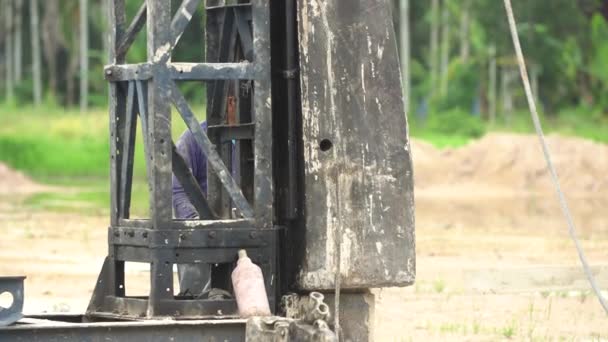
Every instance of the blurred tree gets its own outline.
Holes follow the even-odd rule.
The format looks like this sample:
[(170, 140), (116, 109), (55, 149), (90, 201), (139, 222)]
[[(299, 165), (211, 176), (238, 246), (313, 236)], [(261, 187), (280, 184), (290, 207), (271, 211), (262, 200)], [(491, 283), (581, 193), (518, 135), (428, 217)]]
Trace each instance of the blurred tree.
[(60, 18), (59, 0), (44, 0), (45, 9), (42, 24), (43, 28), (42, 33), (44, 51), (44, 55), (46, 62), (46, 66), (49, 82), (49, 91), (52, 98), (58, 95), (58, 88), (57, 55), (60, 48), (65, 46), (65, 41), (60, 30)]
[(1, 4), (5, 7), (4, 28), (4, 33), (5, 37), (4, 41), (5, 63), (5, 95), (7, 100), (11, 100), (14, 95), (14, 86), (13, 59), (13, 43), (12, 34), (13, 26), (12, 22), (13, 16), (13, 4), (12, 0), (6, 0)]
[(435, 94), (438, 85), (439, 65), (439, 23), (440, 25), (439, 16), (440, 7), (439, 4), (439, 0), (431, 0), (430, 19), (430, 55), (429, 53), (430, 64), (429, 62), (430, 67), (429, 71), (430, 77), (430, 89), (431, 95)]
[(22, 40), (23, 36), (22, 26), (23, 12), (23, 0), (15, 0), (13, 24), (14, 40), (13, 50), (14, 48), (14, 79), (16, 83), (20, 83), (23, 78), (22, 64), (23, 54)]
[(32, 67), (33, 89), (33, 96), (35, 105), (40, 105), (42, 100), (42, 85), (41, 62), (40, 34), (39, 25), (39, 15), (38, 0), (29, 0), (30, 18), (30, 36), (32, 52)]
[(82, 113), (86, 112), (88, 104), (88, 74), (89, 70), (88, 56), (89, 48), (88, 37), (89, 33), (88, 26), (88, 0), (80, 0), (79, 6), (80, 40), (80, 109)]
[(451, 4), (449, 0), (443, 0), (441, 12), (441, 36), (440, 81), (439, 85), (440, 91), (440, 96), (446, 96), (448, 91), (448, 82), (449, 80), (448, 69), (450, 57), (450, 36), (451, 32), (450, 25), (450, 6)]

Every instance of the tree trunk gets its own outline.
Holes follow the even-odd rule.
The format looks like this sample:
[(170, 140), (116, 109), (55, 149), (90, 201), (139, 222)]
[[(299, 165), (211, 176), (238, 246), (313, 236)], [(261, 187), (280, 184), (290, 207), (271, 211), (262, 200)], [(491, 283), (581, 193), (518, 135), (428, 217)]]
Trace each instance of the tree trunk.
[(23, 0), (15, 0), (14, 27), (14, 68), (14, 79), (16, 83), (21, 82), (23, 78), (23, 73), (22, 69), (23, 63), (22, 33), (23, 9)]
[(45, 8), (44, 15), (42, 24), (43, 28), (42, 33), (44, 51), (44, 55), (46, 62), (46, 68), (48, 69), (50, 93), (54, 96), (56, 96), (58, 92), (57, 85), (57, 53), (59, 42), (59, 22), (58, 22), (60, 14), (59, 9), (59, 4), (58, 0), (44, 0)]
[(66, 84), (66, 102), (68, 106), (73, 106), (76, 102), (76, 80), (78, 71), (79, 63), (79, 54), (75, 52), (79, 50), (79, 37), (80, 33), (79, 30), (72, 30), (71, 34), (70, 47), (70, 53), (69, 62), (67, 67)]
[(436, 93), (438, 76), (438, 68), (439, 56), (438, 52), (439, 34), (439, 0), (431, 0), (431, 19), (430, 26), (431, 24), (430, 35), (430, 91), (432, 96)]
[(88, 0), (80, 0), (80, 4), (79, 8), (80, 12), (79, 19), (80, 17), (80, 109), (82, 113), (86, 112), (88, 104), (88, 15), (87, 17), (88, 9)]
[(470, 24), (470, 0), (463, 0), (461, 11), (460, 39), (460, 57), (463, 63), (468, 62), (470, 51), (469, 34)]
[(33, 84), (34, 102), (37, 107), (42, 103), (42, 87), (41, 64), (40, 34), (39, 27), (39, 17), (38, 0), (29, 0), (30, 14), (30, 26), (31, 36), (30, 34), (32, 53), (32, 70)]
[(404, 98), (404, 105), (407, 113), (409, 110), (411, 101), (410, 100), (411, 95), (410, 86), (411, 83), (410, 78), (410, 61), (411, 57), (410, 44), (410, 31), (409, 8), (409, 0), (400, 0), (400, 18), (399, 22), (400, 26), (400, 47), (401, 67)]
[(530, 68), (530, 74), (531, 86), (534, 99), (538, 105), (539, 103), (539, 85), (538, 81), (539, 75), (538, 67), (535, 65), (531, 65)]
[(507, 67), (503, 67), (501, 70), (501, 82), (502, 104), (502, 111), (504, 118), (505, 122), (509, 127), (512, 121), (513, 105), (513, 99), (511, 86), (513, 73), (511, 69)]
[(444, 0), (442, 11), (442, 16), (441, 20), (442, 32), (441, 36), (442, 40), (441, 49), (441, 76), (440, 93), (442, 96), (446, 96), (448, 92), (448, 72), (450, 49), (450, 43), (449, 8), (448, 4), (449, 0)]
[(14, 77), (13, 50), (13, 43), (12, 34), (13, 26), (12, 22), (13, 16), (13, 0), (6, 0), (3, 4), (5, 8), (5, 16), (4, 20), (5, 28), (5, 35), (6, 39), (5, 44), (5, 68), (6, 70), (5, 75), (6, 89), (5, 87), (6, 95), (6, 99), (9, 100), (13, 98), (14, 94), (14, 85), (13, 81)]
[(494, 45), (491, 45), (489, 49), (489, 68), (488, 75), (489, 73), (488, 96), (488, 102), (489, 120), (491, 124), (494, 124), (496, 119), (497, 101), (497, 70), (496, 53), (496, 49)]

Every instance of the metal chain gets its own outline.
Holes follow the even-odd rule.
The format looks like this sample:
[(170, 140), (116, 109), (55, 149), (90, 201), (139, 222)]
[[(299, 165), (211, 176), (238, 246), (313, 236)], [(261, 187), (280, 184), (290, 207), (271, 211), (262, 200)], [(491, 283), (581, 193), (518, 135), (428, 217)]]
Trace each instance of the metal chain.
[(557, 193), (561, 208), (567, 222), (569, 234), (575, 245), (581, 264), (590, 284), (606, 314), (608, 314), (608, 304), (604, 298), (594, 276), (591, 271), (582, 247), (577, 237), (575, 225), (565, 197), (561, 188), (557, 172), (552, 161), (551, 155), (547, 144), (544, 135), (537, 111), (536, 103), (533, 97), (527, 70), (521, 46), (512, 7), (511, 0), (504, 0), (506, 10), (511, 34), (519, 66), (521, 76), (534, 126), (540, 142), (548, 168), (549, 168), (552, 180)]

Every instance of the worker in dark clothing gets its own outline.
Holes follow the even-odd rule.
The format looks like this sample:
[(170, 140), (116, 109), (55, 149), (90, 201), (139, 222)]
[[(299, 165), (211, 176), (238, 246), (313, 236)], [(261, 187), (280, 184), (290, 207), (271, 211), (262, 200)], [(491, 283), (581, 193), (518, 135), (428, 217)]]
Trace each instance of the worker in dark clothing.
[[(184, 159), (198, 183), (203, 193), (206, 194), (207, 190), (207, 159), (201, 149), (196, 142), (191, 132), (188, 129), (179, 139), (177, 143), (177, 151)], [(197, 297), (204, 294), (210, 290), (211, 269), (209, 264), (203, 263), (198, 264), (188, 264), (178, 265), (178, 272), (181, 295), (191, 295)], [(190, 202), (182, 186), (173, 174), (173, 202), (174, 216), (178, 219), (210, 219), (208, 218), (199, 218), (198, 213), (194, 207)], [(207, 128), (207, 125), (204, 121), (201, 126), (205, 132)]]
[[(206, 194), (207, 190), (207, 159), (195, 140), (191, 132), (187, 129), (178, 140), (177, 145), (177, 151), (182, 156), (189, 167), (194, 177), (197, 181), (203, 193)], [(197, 211), (190, 202), (182, 186), (173, 174), (173, 205), (175, 217), (179, 219), (199, 219)], [(204, 121), (201, 126), (205, 132), (207, 128), (207, 125)], [(204, 220), (209, 218), (200, 218)]]

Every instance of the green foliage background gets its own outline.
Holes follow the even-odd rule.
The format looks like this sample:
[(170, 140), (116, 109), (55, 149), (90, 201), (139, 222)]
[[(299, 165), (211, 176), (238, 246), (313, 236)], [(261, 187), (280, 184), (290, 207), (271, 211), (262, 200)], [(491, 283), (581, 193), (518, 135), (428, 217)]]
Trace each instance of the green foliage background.
[[(101, 75), (107, 57), (104, 48), (105, 16), (102, 11), (102, 0), (89, 0), (89, 96), (90, 112), (82, 114), (69, 103), (65, 80), (67, 60), (78, 57), (78, 44), (71, 43), (79, 23), (78, 0), (61, 0), (59, 18), (64, 43), (59, 52), (58, 73), (63, 77), (57, 90), (51, 91), (48, 85), (49, 76), (43, 60), (44, 102), (39, 108), (32, 105), (33, 89), (30, 69), (31, 53), (29, 47), (30, 36), (28, 18), (24, 15), (24, 80), (17, 84), (13, 98), (5, 97), (4, 82), (0, 82), (0, 160), (44, 182), (85, 188), (68, 194), (40, 194), (29, 199), (29, 205), (44, 207), (49, 204), (76, 199), (94, 204), (99, 208), (107, 207), (107, 181), (109, 166), (109, 149), (107, 119), (107, 84)], [(410, 0), (411, 74), (411, 101), (408, 109), (411, 136), (429, 141), (439, 147), (460, 146), (491, 131), (532, 132), (522, 89), (517, 79), (510, 89), (514, 102), (514, 111), (509, 116), (501, 110), (503, 98), (499, 89), (497, 118), (491, 123), (488, 116), (488, 84), (491, 46), (495, 47), (500, 83), (501, 71), (515, 66), (513, 52), (502, 1), (474, 0), (441, 0), (449, 12), (447, 90), (444, 95), (430, 86), (430, 29), (441, 24), (432, 20), (430, 0)], [(580, 136), (608, 144), (608, 31), (607, 16), (608, 0), (529, 0), (514, 2), (521, 37), (528, 64), (538, 70), (538, 92), (543, 122), (547, 131)], [(202, 9), (193, 18), (175, 51), (174, 61), (204, 62), (205, 49), (202, 36), (205, 20)], [(146, 210), (143, 152), (139, 148), (136, 152), (136, 193), (133, 204), (142, 212)], [(191, 83), (179, 85), (198, 113), (204, 113), (205, 99), (204, 83)], [(130, 64), (146, 60), (145, 28), (136, 39), (126, 58)], [(460, 55), (461, 19), (466, 10), (469, 14), (467, 42), (471, 45), (469, 59), (463, 60)], [(128, 21), (137, 11), (142, 1), (126, 1)], [(179, 135), (185, 127), (180, 120), (173, 120), (174, 137)], [(5, 41), (0, 31), (0, 52)], [(399, 20), (395, 6), (394, 20), (397, 25)], [(0, 56), (0, 70), (6, 69)], [(176, 9), (179, 1), (172, 0)], [(45, 2), (39, 2), (42, 11)], [(395, 5), (401, 0), (392, 0)]]

